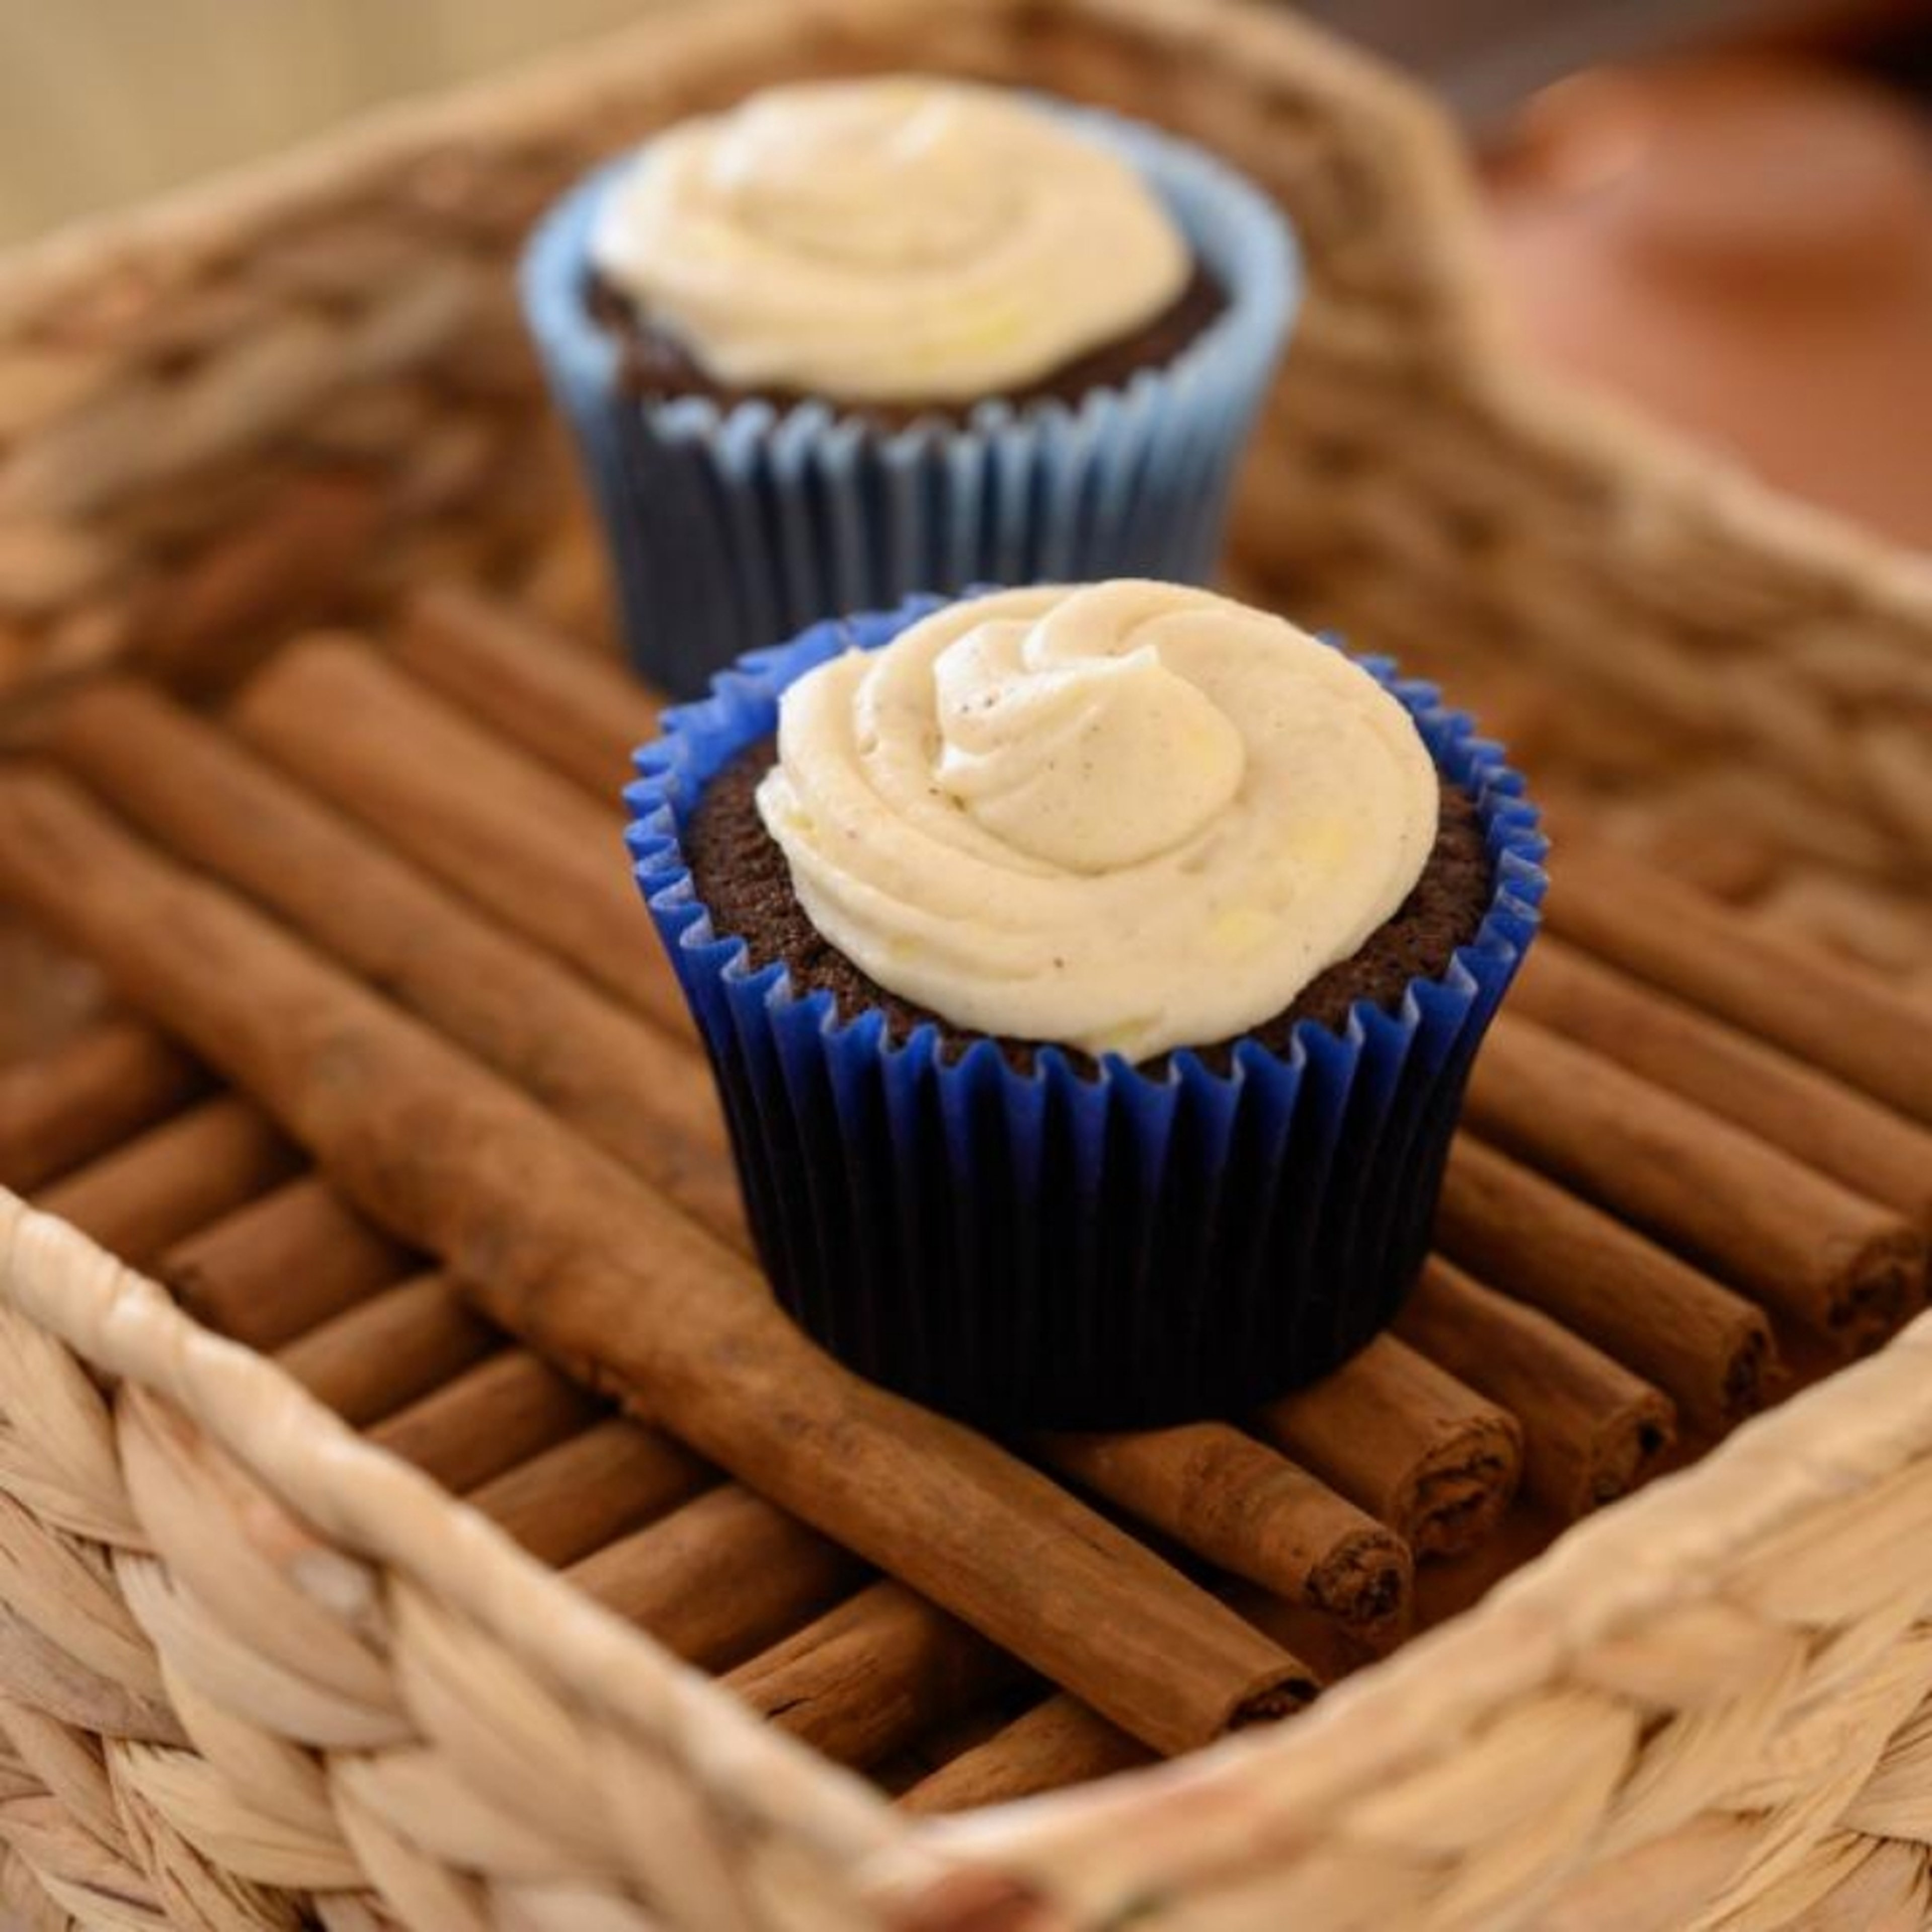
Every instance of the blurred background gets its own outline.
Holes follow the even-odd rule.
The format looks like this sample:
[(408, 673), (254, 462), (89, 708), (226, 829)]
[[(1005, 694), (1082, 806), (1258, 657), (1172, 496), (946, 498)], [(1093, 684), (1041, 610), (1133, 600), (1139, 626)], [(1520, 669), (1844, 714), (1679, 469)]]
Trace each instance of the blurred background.
[[(1784, 485), (1907, 544), (1932, 544), (1932, 0), (1312, 0), (1305, 12), (1426, 80), (1460, 122), (1480, 160), (1499, 280), (1531, 352), (1572, 375), (1634, 398)], [(0, 246), (277, 151), (378, 103), (500, 70), (679, 0), (0, 0)]]

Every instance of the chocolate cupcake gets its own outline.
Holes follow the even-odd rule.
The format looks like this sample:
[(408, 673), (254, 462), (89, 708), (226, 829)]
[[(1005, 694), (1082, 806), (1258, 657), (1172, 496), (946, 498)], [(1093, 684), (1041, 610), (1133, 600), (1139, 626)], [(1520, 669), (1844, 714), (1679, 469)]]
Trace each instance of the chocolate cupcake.
[(1245, 1407), (1329, 1370), (1391, 1319), (1419, 1267), (1469, 1059), (1533, 930), (1543, 883), (1534, 816), (1496, 752), (1425, 688), (1204, 591), (1132, 582), (1010, 592), (820, 626), (720, 680), (710, 701), (672, 713), (632, 794), (638, 874), (718, 1069), (760, 1250), (781, 1298), (810, 1330), (854, 1366), (921, 1400), (996, 1426), (1129, 1426)]
[(1192, 579), (1208, 572), (1219, 548), (1230, 477), (1272, 372), (1299, 290), (1292, 240), (1265, 196), (1194, 148), (1102, 113), (957, 83), (902, 77), (774, 89), (722, 116), (681, 124), (574, 190), (538, 232), (524, 265), (525, 307), (554, 392), (574, 431), (610, 544), (632, 656), (649, 676), (685, 694), (742, 651), (834, 611), (891, 603), (912, 590), (1135, 572)]

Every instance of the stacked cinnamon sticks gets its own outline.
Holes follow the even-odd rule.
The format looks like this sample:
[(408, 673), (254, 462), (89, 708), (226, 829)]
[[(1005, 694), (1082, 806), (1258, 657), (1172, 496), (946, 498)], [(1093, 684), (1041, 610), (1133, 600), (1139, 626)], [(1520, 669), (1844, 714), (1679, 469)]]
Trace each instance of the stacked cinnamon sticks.
[(1735, 922), (1609, 860), (1565, 858), (1555, 921), (1478, 1072), (1431, 1266), (1396, 1330), (1327, 1382), (1254, 1416), (1161, 1432), (993, 1445), (851, 1381), (796, 1337), (756, 1282), (698, 1050), (618, 856), (615, 791), (655, 710), (634, 686), (506, 610), (452, 592), (420, 602), (392, 653), (339, 636), (286, 650), (214, 722), (128, 684), (86, 691), (56, 721), (49, 772), (0, 772), (0, 892), (106, 970), (134, 1013), (0, 1076), (0, 1182), (25, 1187), (170, 1283), (200, 1318), (267, 1351), (351, 1421), (469, 1498), (536, 1553), (816, 1745), (934, 1809), (1048, 1788), (1287, 1712), (1412, 1627), (1420, 1562), (1432, 1604), (1735, 1424), (1780, 1386), (1779, 1346), (1810, 1359), (1879, 1341), (1922, 1301), (1932, 1200), (1932, 1072), (1916, 1016), (1863, 976), (1780, 953), (1771, 992)]

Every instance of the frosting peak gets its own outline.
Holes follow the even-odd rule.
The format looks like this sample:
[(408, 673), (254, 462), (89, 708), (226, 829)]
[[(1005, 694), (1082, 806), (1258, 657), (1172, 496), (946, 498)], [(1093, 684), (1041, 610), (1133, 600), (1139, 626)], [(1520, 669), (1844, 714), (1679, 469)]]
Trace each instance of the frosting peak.
[(976, 96), (906, 80), (788, 89), (749, 103), (715, 142), (712, 184), (748, 228), (773, 244), (837, 261), (914, 269), (989, 248), (1012, 212), (1010, 184), (997, 171), (976, 167)]
[(932, 674), (942, 749), (935, 771), (940, 784), (986, 832), (1044, 863), (1094, 875), (1142, 862), (1182, 843), (1230, 802), (1240, 784), (1246, 758), (1239, 732), (1196, 687), (1167, 668), (1156, 642), (1116, 651), (1122, 631), (1109, 627), (1109, 606), (1126, 586), (1114, 586), (1082, 605), (1070, 602), (1034, 625), (1019, 616), (989, 619), (939, 653)]
[(964, 401), (1025, 385), (1150, 320), (1179, 296), (1189, 275), (1188, 250), (1172, 219), (1128, 164), (1065, 122), (992, 88), (899, 76), (776, 88), (726, 114), (685, 122), (652, 141), (610, 194), (590, 244), (596, 265), (715, 377), (734, 386), (818, 392), (836, 399)]
[(1438, 790), (1433, 764), (1403, 707), (1358, 666), (1281, 619), (1192, 588), (1129, 581), (1002, 592), (937, 610), (875, 652), (848, 652), (799, 679), (782, 699), (778, 758), (758, 800), (813, 924), (879, 983), (965, 1028), (1142, 1058), (1236, 1035), (1282, 1011), (1317, 973), (1348, 956), (1396, 910), (1420, 874), (1436, 838)]

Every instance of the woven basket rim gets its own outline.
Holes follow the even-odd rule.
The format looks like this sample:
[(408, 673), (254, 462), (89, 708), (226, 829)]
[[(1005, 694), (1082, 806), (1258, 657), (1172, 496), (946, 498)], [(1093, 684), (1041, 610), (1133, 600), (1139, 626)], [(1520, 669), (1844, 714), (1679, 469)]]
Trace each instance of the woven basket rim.
[(621, 1721), (626, 1677), (641, 1661), (715, 1736), (740, 1772), (770, 1766), (795, 1797), (802, 1778), (825, 1805), (817, 1828), (896, 1886), (934, 1858), (1018, 1857), (1044, 1844), (1129, 1833), (1184, 1793), (1189, 1812), (1211, 1797), (1225, 1820), (1344, 1803), (1376, 1780), (1451, 1750), (1477, 1718), (1552, 1678), (1562, 1664), (1637, 1620), (1697, 1597), (1701, 1581), (1820, 1509), (1833, 1509), (1932, 1448), (1932, 1407), (1922, 1396), (1932, 1364), (1932, 1313), (1922, 1316), (1884, 1348), (1753, 1420), (1692, 1466), (1582, 1522), (1462, 1613), (1342, 1683), (1290, 1725), (1246, 1732), (1190, 1756), (955, 1818), (904, 1817), (865, 1783), (761, 1723), (724, 1690), (548, 1570), (472, 1508), (354, 1432), (266, 1358), (199, 1326), (159, 1285), (100, 1250), (77, 1231), (0, 1188), (0, 1298), (88, 1363), (166, 1397), (290, 1508), (448, 1601), (580, 1698), (613, 1698)]

